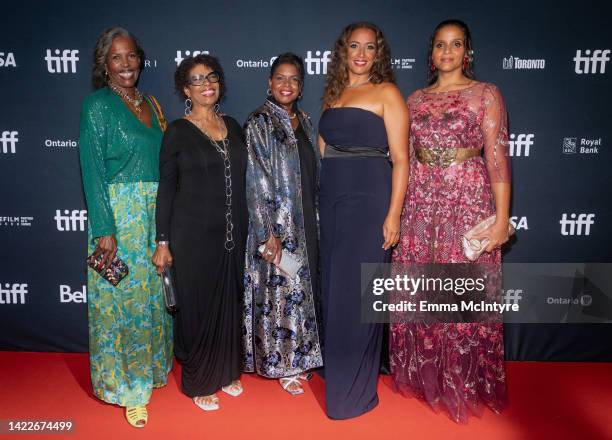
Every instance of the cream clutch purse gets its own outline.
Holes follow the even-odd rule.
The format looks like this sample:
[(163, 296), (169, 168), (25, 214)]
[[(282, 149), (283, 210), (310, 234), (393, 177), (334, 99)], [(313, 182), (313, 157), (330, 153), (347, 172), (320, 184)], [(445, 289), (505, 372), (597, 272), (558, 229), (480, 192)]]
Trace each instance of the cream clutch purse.
[[(484, 252), (489, 240), (487, 239), (478, 240), (473, 237), (493, 225), (496, 219), (496, 215), (492, 215), (474, 226), (462, 236), (462, 242), (464, 254), (470, 261), (475, 261)], [(508, 224), (508, 229), (509, 235), (514, 234), (515, 230), (511, 224)]]

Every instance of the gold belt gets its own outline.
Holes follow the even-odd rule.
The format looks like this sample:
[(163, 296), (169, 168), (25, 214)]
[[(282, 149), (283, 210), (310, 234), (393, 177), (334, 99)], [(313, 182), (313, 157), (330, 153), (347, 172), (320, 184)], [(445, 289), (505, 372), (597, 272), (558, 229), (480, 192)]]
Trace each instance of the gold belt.
[(430, 166), (438, 166), (444, 168), (461, 163), (474, 157), (480, 156), (480, 148), (449, 148), (435, 147), (433, 148), (419, 148), (415, 150), (415, 154), (418, 161), (423, 164)]

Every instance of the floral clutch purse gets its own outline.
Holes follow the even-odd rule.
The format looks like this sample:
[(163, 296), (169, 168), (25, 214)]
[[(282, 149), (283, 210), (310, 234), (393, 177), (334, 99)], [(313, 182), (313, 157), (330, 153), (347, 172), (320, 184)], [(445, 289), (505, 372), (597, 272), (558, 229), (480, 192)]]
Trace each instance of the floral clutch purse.
[[(494, 224), (497, 215), (493, 215), (478, 223), (465, 233), (462, 237), (462, 242), (464, 254), (470, 261), (474, 261), (478, 259), (480, 255), (484, 252), (489, 241), (488, 239), (476, 240), (474, 236), (482, 232)], [(509, 235), (514, 234), (515, 230), (511, 224), (508, 224), (508, 231)]]
[(104, 255), (102, 254), (95, 257), (93, 254), (87, 257), (86, 261), (89, 267), (90, 267), (97, 272), (106, 280), (114, 286), (117, 286), (122, 279), (129, 273), (128, 267), (123, 260), (116, 256), (114, 258), (110, 265), (106, 268), (104, 267), (103, 260)]

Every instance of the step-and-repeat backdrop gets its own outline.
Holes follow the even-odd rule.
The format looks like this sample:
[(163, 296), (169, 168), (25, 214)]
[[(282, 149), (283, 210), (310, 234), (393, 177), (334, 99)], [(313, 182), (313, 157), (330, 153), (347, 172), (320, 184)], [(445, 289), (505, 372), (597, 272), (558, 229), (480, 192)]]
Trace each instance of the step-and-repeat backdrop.
[[(517, 239), (505, 257), (506, 262), (609, 262), (612, 258), (610, 193), (612, 140), (609, 110), (612, 102), (612, 35), (608, 29), (612, 7), (606, 2), (500, 2), (334, 1), (163, 1), (47, 2), (23, 1), (4, 5), (0, 33), (0, 350), (87, 351), (86, 239), (87, 211), (83, 196), (78, 157), (79, 110), (82, 99), (90, 92), (93, 43), (104, 28), (121, 25), (137, 35), (147, 55), (139, 89), (157, 96), (170, 120), (182, 116), (184, 107), (173, 91), (173, 73), (182, 58), (204, 52), (219, 57), (226, 72), (228, 93), (221, 109), (241, 121), (265, 99), (270, 60), (281, 52), (292, 51), (304, 57), (307, 73), (302, 107), (318, 122), (324, 80), (335, 39), (347, 23), (365, 19), (379, 24), (389, 41), (398, 85), (405, 96), (425, 85), (427, 44), (432, 29), (441, 20), (457, 16), (472, 26), (477, 78), (497, 84), (505, 97), (510, 121), (510, 150), (513, 166), (512, 220), (517, 228)], [(507, 359), (612, 359), (609, 324), (513, 324), (506, 327)], [(525, 297), (520, 277), (511, 281), (512, 301)], [(550, 307), (568, 307), (563, 301), (554, 301), (555, 291), (537, 292), (549, 300)]]

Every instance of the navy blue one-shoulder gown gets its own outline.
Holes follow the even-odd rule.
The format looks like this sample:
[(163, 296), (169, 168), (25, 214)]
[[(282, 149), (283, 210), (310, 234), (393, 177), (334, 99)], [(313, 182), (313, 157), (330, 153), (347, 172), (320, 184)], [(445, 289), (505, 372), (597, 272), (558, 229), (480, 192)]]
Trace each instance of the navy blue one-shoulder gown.
[(329, 108), (322, 115), (318, 131), (327, 145), (321, 168), (319, 204), (321, 244), (320, 248), (324, 330), (324, 370), (326, 386), (326, 410), (329, 418), (344, 419), (358, 416), (372, 409), (378, 404), (377, 383), (380, 365), (383, 325), (361, 323), (361, 263), (389, 262), (390, 254), (381, 247), (384, 241), (382, 227), (389, 207), (391, 188), (391, 166), (387, 157), (388, 142), (383, 119), (375, 113), (355, 107)]

